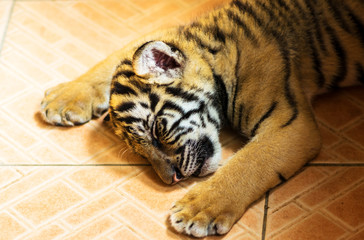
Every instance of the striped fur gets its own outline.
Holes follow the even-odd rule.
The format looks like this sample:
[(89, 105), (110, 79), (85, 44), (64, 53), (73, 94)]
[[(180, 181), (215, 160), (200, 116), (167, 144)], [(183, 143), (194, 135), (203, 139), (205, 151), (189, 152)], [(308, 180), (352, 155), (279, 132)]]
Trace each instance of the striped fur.
[(307, 162), (318, 154), (321, 145), (320, 138), (310, 105), (311, 97), (331, 89), (364, 83), (364, 2), (360, 0), (234, 0), (229, 4), (187, 25), (153, 33), (116, 52), (78, 79), (65, 85), (61, 85), (48, 91), (42, 105), (42, 115), (46, 121), (53, 124), (72, 125), (88, 121), (92, 115), (106, 109), (105, 101), (110, 97), (109, 114), (116, 134), (124, 139), (137, 153), (148, 158), (163, 181), (167, 183), (174, 183), (191, 176), (203, 176), (216, 170), (222, 154), (217, 132), (227, 123), (250, 139), (249, 143), (236, 153), (234, 157), (208, 180), (197, 185), (171, 209), (170, 223), (177, 231), (198, 237), (226, 233), (241, 216), (249, 205), (266, 191), (289, 178)]

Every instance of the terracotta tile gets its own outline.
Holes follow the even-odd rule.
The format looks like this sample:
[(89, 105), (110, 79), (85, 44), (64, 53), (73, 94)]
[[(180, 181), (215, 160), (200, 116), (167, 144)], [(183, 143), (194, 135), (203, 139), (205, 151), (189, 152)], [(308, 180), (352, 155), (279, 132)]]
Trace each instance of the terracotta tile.
[(359, 102), (363, 104), (364, 104), (364, 87), (360, 86), (356, 86), (354, 87), (350, 87), (346, 88), (343, 90), (345, 94)]
[(17, 204), (13, 207), (17, 212), (34, 224), (38, 225), (42, 223), (73, 206), (75, 204), (83, 200), (83, 197), (73, 190), (63, 182), (56, 182), (51, 185), (45, 189), (40, 192), (33, 195)]
[(347, 143), (343, 143), (335, 148), (334, 151), (337, 155), (339, 155), (343, 160), (344, 158), (344, 162), (350, 162), (354, 163), (357, 162), (362, 163), (364, 159), (364, 151), (359, 148), (356, 147), (351, 144)]
[(353, 102), (349, 100), (343, 92), (339, 91), (330, 93), (322, 95), (317, 99), (313, 103), (314, 108), (316, 117), (332, 128), (338, 129), (344, 127), (349, 123), (358, 119), (363, 112), (362, 108), (357, 106)]
[[(256, 211), (254, 208), (248, 208), (247, 210), (242, 217), (237, 223), (245, 229), (246, 229), (244, 232), (248, 231), (250, 233), (254, 236), (260, 239), (261, 235), (263, 220), (263, 212)], [(262, 200), (261, 200), (261, 201), (265, 202)]]
[(46, 67), (44, 66), (40, 66), (40, 64), (35, 62), (30, 58), (26, 56), (23, 55), (20, 50), (15, 50), (2, 57), (3, 60), (5, 64), (9, 65), (15, 71), (19, 74), (26, 77), (27, 79), (32, 80), (28, 82), (31, 83), (33, 82), (41, 85), (39, 86), (43, 85), (52, 80), (52, 78), (50, 74), (45, 71)]
[(363, 231), (359, 231), (356, 235), (355, 233), (355, 236), (352, 237), (347, 240), (360, 240), (364, 239), (364, 230), (361, 230)]
[(320, 204), (324, 204), (327, 199), (332, 198), (337, 194), (338, 194), (347, 188), (359, 181), (363, 179), (364, 173), (364, 168), (357, 167), (359, 168), (347, 168), (339, 174), (333, 176), (327, 181), (323, 184), (311, 190), (299, 198), (298, 201), (305, 206), (310, 208), (314, 208)]
[(363, 225), (364, 221), (364, 206), (363, 202), (364, 198), (364, 183), (353, 189), (345, 195), (337, 199), (331, 204), (327, 208), (325, 208), (337, 218), (344, 222), (354, 229), (357, 229), (358, 227)]
[(86, 50), (82, 48), (81, 48), (74, 43), (72, 42), (66, 42), (62, 47), (61, 45), (60, 50), (66, 54), (74, 60), (80, 63), (89, 68), (95, 65), (96, 65), (97, 62), (101, 60), (91, 54)]
[(70, 236), (68, 236), (62, 239), (68, 240), (89, 239), (94, 239), (108, 231), (117, 227), (118, 226), (118, 222), (112, 218), (107, 216), (99, 219), (98, 219), (87, 226), (81, 229), (75, 233)]
[(119, 189), (122, 194), (128, 194), (128, 197), (132, 199), (134, 198), (141, 202), (153, 215), (158, 217), (164, 221), (170, 208), (173, 206), (173, 203), (183, 197), (186, 192), (186, 190), (182, 188), (177, 184), (172, 186), (164, 184), (159, 178), (156, 174), (151, 167), (145, 171), (137, 176), (129, 180), (122, 185), (121, 185)]
[(300, 240), (306, 240), (311, 239), (320, 240), (324, 240), (328, 239), (333, 240), (338, 239), (345, 234), (344, 230), (338, 226), (332, 221), (320, 214), (316, 213), (305, 219), (288, 230), (283, 232), (272, 239), (287, 240), (291, 239)]
[(60, 148), (61, 148), (79, 162), (83, 162), (88, 161), (91, 157), (104, 151), (110, 148), (114, 145), (114, 142), (102, 134), (96, 131), (92, 128), (87, 125), (77, 127), (69, 128), (58, 128), (48, 134), (47, 137), (55, 144)]
[(68, 157), (63, 154), (56, 148), (52, 145), (50, 144), (44, 143), (37, 146), (29, 151), (29, 155), (33, 157), (38, 163), (45, 164), (59, 164), (64, 163), (62, 164), (69, 163), (76, 163), (78, 162), (72, 159), (73, 158)]
[[(49, 27), (37, 18), (34, 14), (30, 14), (26, 12), (23, 11), (19, 6), (17, 3), (14, 9), (14, 16), (17, 16), (11, 20), (13, 20), (15, 25), (20, 28), (25, 30), (24, 35), (26, 35), (28, 31), (31, 35), (38, 37), (37, 38), (37, 39), (45, 42), (50, 44), (54, 44), (59, 41), (63, 39), (62, 38), (61, 34), (57, 33), (55, 28), (51, 28)], [(17, 14), (18, 12), (19, 10), (19, 14)]]
[(78, 186), (90, 194), (100, 193), (104, 190), (120, 184), (127, 179), (137, 174), (141, 171), (147, 167), (130, 167), (126, 166), (118, 167), (109, 167), (93, 166), (91, 167), (80, 167), (73, 172), (69, 174), (68, 179), (74, 184)]
[(27, 236), (24, 238), (22, 239), (31, 240), (37, 240), (52, 239), (56, 239), (56, 238), (61, 236), (62, 235), (67, 231), (58, 225), (51, 224), (53, 225), (47, 225), (43, 228), (35, 231), (31, 234)]
[(179, 19), (182, 21), (186, 22), (191, 20), (197, 16), (201, 16), (200, 15), (216, 8), (223, 5), (225, 3), (231, 2), (228, 0), (211, 0), (209, 1), (199, 1), (200, 4), (197, 6), (191, 9), (185, 13), (179, 16)]
[(126, 200), (120, 194), (112, 190), (112, 191), (107, 192), (98, 198), (87, 203), (82, 205), (79, 209), (73, 210), (71, 214), (67, 216), (64, 220), (66, 222), (74, 229), (85, 222), (89, 221), (94, 218), (98, 216), (102, 216), (103, 214), (107, 214), (106, 212), (114, 207), (119, 204), (122, 204)]
[(356, 141), (358, 143), (363, 147), (364, 147), (364, 121), (361, 121), (359, 124), (355, 125), (345, 132), (345, 135), (352, 140)]
[(75, 79), (80, 76), (89, 69), (81, 69), (78, 67), (74, 66), (74, 64), (72, 63), (65, 63), (63, 64), (62, 64), (55, 69), (60, 75), (63, 75), (66, 79), (71, 80)]
[(4, 116), (0, 121), (0, 132), (9, 139), (12, 139), (18, 145), (22, 148), (24, 149), (28, 149), (36, 144), (40, 142), (38, 138), (31, 133), (27, 128), (24, 128), (24, 125), (18, 122), (16, 122), (12, 119)]
[(296, 221), (301, 218), (307, 213), (304, 209), (300, 208), (297, 204), (293, 203), (289, 203), (289, 204), (282, 207), (282, 208), (277, 211), (271, 212), (268, 215), (267, 224), (267, 228), (266, 230), (268, 234), (269, 232), (268, 239), (272, 236), (271, 235), (275, 233), (286, 226), (292, 224), (292, 222)]
[(6, 102), (13, 97), (21, 92), (23, 92), (28, 88), (29, 84), (23, 80), (22, 79), (16, 72), (12, 71), (6, 67), (2, 64), (0, 66), (0, 71), (1, 81), (5, 81), (3, 80), (6, 79), (6, 84), (3, 84), (3, 82), (1, 82), (0, 94), (2, 99), (1, 98), (0, 102)]
[(320, 171), (314, 168), (306, 168), (304, 171), (295, 176), (291, 179), (282, 185), (272, 191), (269, 200), (269, 205), (272, 210), (294, 198), (311, 188), (327, 177)]
[(0, 189), (0, 196), (1, 194), (0, 203), (0, 208), (3, 208), (8, 205), (23, 199), (25, 195), (30, 194), (35, 189), (33, 188), (38, 188), (45, 184), (49, 183), (60, 175), (62, 175), (64, 172), (57, 168), (44, 168), (38, 169), (16, 181), (10, 185), (3, 189)]
[(122, 142), (121, 142), (114, 147), (112, 149), (101, 154), (96, 158), (89, 161), (90, 163), (109, 164), (149, 164), (149, 162), (145, 159), (134, 153), (132, 149)]
[(21, 163), (33, 163), (34, 161), (26, 155), (21, 152), (21, 151), (11, 144), (9, 142), (0, 132), (0, 153), (1, 151), (0, 159), (0, 163), (12, 164)]
[[(140, 233), (144, 237), (148, 239), (164, 240), (165, 239), (180, 239), (180, 237), (170, 230), (166, 228), (166, 223), (160, 223), (154, 219), (151, 215), (147, 214), (147, 212), (137, 207), (131, 203), (127, 203), (121, 207), (116, 213), (117, 217), (121, 219), (131, 228), (136, 232)], [(140, 221), (141, 218), (144, 221)]]
[[(0, 33), (3, 33), (6, 29), (7, 24), (10, 16), (11, 10), (13, 3), (13, 1), (1, 1), (0, 4)], [(3, 34), (1, 34), (0, 41), (2, 41)]]
[(124, 24), (120, 21), (114, 19), (108, 15), (104, 13), (102, 13), (98, 7), (88, 3), (78, 2), (80, 3), (76, 3), (73, 7), (76, 11), (85, 17), (97, 26), (101, 26), (100, 27), (103, 31), (107, 31), (109, 35), (114, 35), (121, 38), (125, 38), (134, 33)]
[[(161, 0), (151, 0), (147, 1), (141, 0), (134, 0), (130, 2), (137, 7), (139, 7), (137, 8), (145, 12), (149, 12), (150, 9), (160, 5), (161, 4), (163, 4), (167, 1)], [(177, 1), (176, 1), (174, 2), (179, 2)]]
[(139, 234), (135, 232), (129, 228), (124, 226), (120, 229), (117, 230), (117, 232), (113, 233), (109, 238), (113, 240), (140, 240), (145, 239), (137, 235)]
[(14, 239), (18, 236), (25, 232), (26, 232), (27, 229), (19, 223), (20, 222), (6, 212), (2, 211), (1, 213), (0, 211), (0, 225), (3, 230), (1, 231), (0, 232), (0, 240), (5, 240)]
[(156, 30), (161, 24), (162, 26), (161, 20), (158, 16), (163, 16), (163, 18), (171, 17), (175, 13), (180, 9), (181, 9), (180, 6), (171, 1), (169, 2), (164, 4), (157, 8), (153, 11), (151, 11), (147, 14), (143, 15), (142, 17), (135, 21), (133, 23), (132, 27), (140, 32), (142, 31), (149, 32)]
[(54, 127), (47, 124), (42, 120), (39, 112), (40, 110), (40, 103), (43, 97), (44, 93), (35, 89), (30, 89), (32, 90), (27, 91), (10, 102), (6, 103), (4, 107), (9, 114), (10, 118), (14, 119), (14, 122), (21, 122), (19, 123), (26, 126), (30, 128), (28, 129), (34, 130), (38, 134), (39, 134), (46, 130), (53, 129)]
[(50, 65), (57, 61), (59, 57), (50, 49), (45, 48), (43, 43), (39, 42), (39, 40), (28, 34), (21, 31), (17, 32), (16, 32), (10, 36), (7, 40), (9, 42), (22, 52), (22, 54), (23, 54), (29, 57), (35, 61), (40, 61), (44, 64), (49, 66)]
[(22, 175), (13, 168), (7, 168), (3, 167), (5, 168), (0, 168), (0, 189), (1, 189), (5, 186), (14, 181), (20, 178)]
[(325, 126), (321, 124), (319, 124), (319, 127), (322, 139), (323, 148), (326, 148), (331, 146), (338, 142), (341, 138), (334, 133)]
[(110, 15), (110, 12), (114, 16), (120, 19), (126, 20), (134, 16), (138, 13), (138, 11), (129, 5), (128, 6), (127, 2), (122, 2), (110, 0), (98, 0), (94, 1), (99, 5), (102, 6)]
[(333, 154), (332, 155), (332, 151), (325, 149), (321, 149), (321, 150), (319, 154), (315, 159), (310, 162), (313, 163), (331, 163), (346, 162), (339, 158)]
[(92, 29), (93, 28), (87, 25), (87, 24), (80, 21), (74, 17), (67, 14), (67, 4), (63, 9), (54, 3), (46, 1), (47, 2), (27, 2), (21, 3), (23, 8), (25, 8), (29, 11), (40, 16), (63, 30), (69, 35), (87, 44), (101, 53), (107, 54), (117, 49), (116, 43), (114, 43), (105, 36)]

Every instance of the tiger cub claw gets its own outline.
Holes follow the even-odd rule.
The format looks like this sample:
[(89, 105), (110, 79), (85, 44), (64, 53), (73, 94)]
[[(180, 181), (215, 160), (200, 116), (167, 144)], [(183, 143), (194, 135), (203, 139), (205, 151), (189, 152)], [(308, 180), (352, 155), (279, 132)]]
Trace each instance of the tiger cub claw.
[[(71, 82), (67, 83), (64, 83), (50, 89), (46, 90), (44, 98), (41, 103), (41, 115), (44, 121), (53, 125), (62, 126), (71, 126), (83, 124), (91, 120), (92, 116), (99, 117), (108, 109), (108, 96), (95, 93), (95, 88), (75, 82)], [(80, 91), (80, 89), (84, 89), (84, 91)]]

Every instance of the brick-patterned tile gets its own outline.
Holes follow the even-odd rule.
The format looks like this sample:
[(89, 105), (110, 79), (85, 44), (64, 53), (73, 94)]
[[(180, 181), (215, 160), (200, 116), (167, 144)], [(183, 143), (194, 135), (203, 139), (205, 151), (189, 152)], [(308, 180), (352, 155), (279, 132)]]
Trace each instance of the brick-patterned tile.
[(18, 221), (12, 216), (6, 212), (5, 211), (1, 211), (3, 212), (0, 212), (0, 224), (2, 231), (2, 233), (0, 233), (0, 239), (3, 240), (14, 239), (18, 236), (25, 232), (26, 232), (27, 229)]
[(348, 124), (360, 118), (364, 111), (361, 107), (356, 105), (355, 102), (351, 101), (342, 91), (338, 91), (335, 93), (330, 93), (322, 95), (319, 99), (314, 102), (314, 106), (315, 114), (318, 119), (326, 124), (332, 128), (339, 129), (344, 127)]
[(345, 231), (339, 226), (335, 224), (335, 222), (330, 220), (324, 216), (318, 213), (316, 213), (299, 223), (295, 225), (291, 228), (271, 239), (287, 240), (292, 239), (302, 240), (315, 239), (319, 240), (332, 239), (338, 239), (344, 235)]
[(364, 182), (361, 185), (353, 189), (349, 192), (343, 196), (339, 198), (329, 205), (326, 209), (328, 211), (336, 217), (340, 221), (342, 221), (354, 229), (356, 229), (364, 224), (364, 206), (363, 202), (364, 196)]
[[(301, 173), (294, 177), (292, 183), (283, 184), (272, 192), (269, 197), (269, 206), (266, 236), (270, 239), (341, 239), (345, 235), (345, 239), (353, 236), (362, 228), (364, 221), (363, 216), (364, 210), (362, 206), (363, 192), (363, 184), (358, 185), (364, 181), (363, 167), (339, 167), (333, 168), (329, 175), (323, 175), (319, 181), (311, 181), (311, 177), (299, 177), (304, 174), (307, 176), (317, 171), (315, 167), (309, 167)], [(293, 198), (287, 198), (279, 192), (283, 190), (290, 193)], [(307, 185), (311, 186), (303, 191), (301, 185)], [(301, 178), (301, 181), (295, 181), (295, 178)]]

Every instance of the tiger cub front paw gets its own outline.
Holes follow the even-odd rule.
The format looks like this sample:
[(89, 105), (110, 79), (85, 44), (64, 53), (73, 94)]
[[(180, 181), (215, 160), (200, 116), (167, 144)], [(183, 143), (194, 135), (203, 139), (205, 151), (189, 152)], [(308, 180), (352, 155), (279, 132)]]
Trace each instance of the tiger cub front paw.
[(63, 83), (46, 91), (44, 98), (41, 103), (41, 114), (43, 119), (50, 124), (64, 126), (72, 126), (82, 124), (88, 122), (93, 116), (98, 117), (102, 115), (108, 108), (109, 93), (107, 89), (105, 89), (101, 86), (92, 86), (86, 82), (82, 82), (72, 81), (74, 82)]
[(231, 228), (238, 218), (240, 218), (245, 209), (236, 205), (231, 202), (234, 196), (229, 196), (229, 192), (223, 193), (217, 190), (216, 192), (212, 186), (204, 186), (204, 184), (200, 184), (187, 193), (182, 199), (175, 203), (174, 207), (171, 209), (170, 218), (171, 225), (176, 231), (197, 237), (204, 237), (210, 235), (219, 235), (226, 234)]

